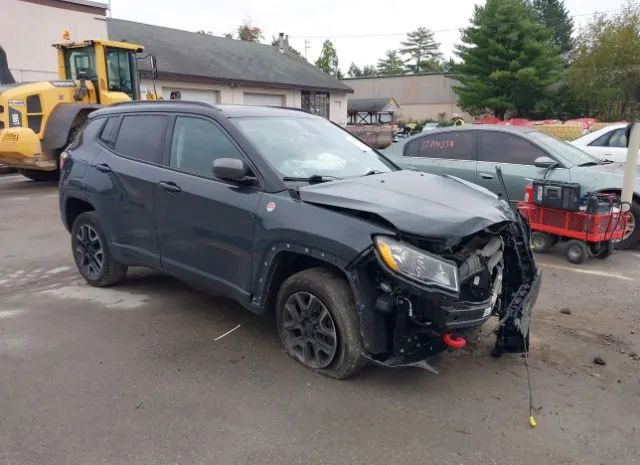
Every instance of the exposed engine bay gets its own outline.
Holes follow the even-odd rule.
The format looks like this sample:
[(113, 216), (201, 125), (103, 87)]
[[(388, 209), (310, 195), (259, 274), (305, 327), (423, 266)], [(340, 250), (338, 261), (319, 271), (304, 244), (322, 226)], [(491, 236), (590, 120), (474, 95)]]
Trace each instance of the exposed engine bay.
[(454, 263), (457, 267), (459, 279), (459, 291), (455, 292), (422, 283), (389, 271), (377, 251), (373, 250), (358, 264), (357, 281), (368, 290), (361, 297), (375, 295), (374, 312), (361, 312), (365, 344), (373, 355), (373, 360), (386, 365), (401, 365), (418, 361), (451, 347), (456, 349), (456, 343), (468, 330), (482, 325), (494, 314), (499, 320), (495, 330), (497, 337), (495, 355), (505, 352), (523, 352), (528, 349), (529, 322), (531, 307), (537, 295), (539, 277), (528, 247), (528, 240), (519, 224), (514, 222), (504, 222), (485, 229), (453, 244), (446, 241), (437, 241), (399, 235), (403, 241)]

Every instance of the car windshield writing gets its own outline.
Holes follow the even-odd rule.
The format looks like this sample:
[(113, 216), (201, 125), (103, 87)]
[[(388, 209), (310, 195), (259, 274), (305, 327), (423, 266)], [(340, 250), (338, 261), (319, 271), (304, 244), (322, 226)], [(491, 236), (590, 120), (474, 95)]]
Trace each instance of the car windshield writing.
[(302, 116), (298, 117), (252, 117), (240, 118), (234, 121), (250, 141), (261, 151), (264, 156), (284, 177), (307, 178), (311, 176), (322, 176), (344, 178), (364, 175), (372, 171), (387, 172), (395, 170), (394, 166), (356, 138), (322, 118)]
[(534, 131), (529, 133), (530, 137), (541, 144), (545, 146), (564, 160), (573, 165), (593, 164), (597, 164), (600, 160), (570, 144), (554, 137), (541, 132)]

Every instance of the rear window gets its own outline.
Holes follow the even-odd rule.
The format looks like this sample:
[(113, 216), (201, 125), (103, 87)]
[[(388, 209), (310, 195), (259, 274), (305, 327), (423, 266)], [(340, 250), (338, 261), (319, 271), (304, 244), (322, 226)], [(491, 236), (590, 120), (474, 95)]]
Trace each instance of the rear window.
[(164, 115), (148, 115), (129, 115), (124, 117), (120, 126), (115, 143), (115, 149), (118, 153), (143, 161), (161, 164), (162, 158), (163, 144), (167, 126), (168, 117)]
[(473, 145), (473, 131), (452, 131), (423, 136), (412, 140), (406, 144), (403, 156), (463, 160), (475, 160), (475, 153)]

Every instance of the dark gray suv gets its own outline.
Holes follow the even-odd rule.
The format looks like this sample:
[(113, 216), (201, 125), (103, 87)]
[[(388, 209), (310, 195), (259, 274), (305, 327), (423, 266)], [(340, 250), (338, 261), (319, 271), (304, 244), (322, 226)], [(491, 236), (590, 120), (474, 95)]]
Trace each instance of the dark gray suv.
[(394, 164), (339, 127), (322, 118), (301, 111), (261, 107), (213, 106), (186, 102), (142, 102), (117, 105), (94, 112), (82, 134), (62, 154), (60, 201), (62, 220), (71, 234), (72, 250), (79, 272), (93, 286), (108, 286), (123, 280), (129, 266), (149, 266), (231, 298), (255, 313), (275, 312), (278, 331), (289, 354), (306, 367), (339, 379), (355, 373), (369, 361), (390, 366), (417, 363), (443, 350), (465, 346), (464, 331), (484, 324), (493, 314), (498, 317), (496, 352), (527, 350), (529, 323), (540, 282), (523, 224), (501, 198), (471, 183), (443, 176), (399, 170)]

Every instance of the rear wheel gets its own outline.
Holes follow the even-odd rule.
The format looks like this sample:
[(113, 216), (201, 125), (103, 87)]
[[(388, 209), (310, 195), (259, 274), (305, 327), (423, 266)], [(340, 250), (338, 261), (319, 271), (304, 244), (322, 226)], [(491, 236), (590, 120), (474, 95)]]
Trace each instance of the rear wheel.
[(614, 248), (614, 243), (611, 241), (602, 241), (604, 242), (592, 243), (589, 244), (589, 253), (594, 257), (602, 259), (605, 259), (612, 255)]
[(26, 169), (19, 169), (18, 172), (24, 176), (32, 180), (37, 181), (58, 181), (60, 174), (59, 168), (53, 171), (49, 171)]
[(305, 367), (327, 376), (338, 379), (346, 378), (360, 371), (366, 363), (363, 353), (359, 320), (352, 292), (347, 282), (335, 273), (321, 268), (313, 268), (298, 273), (288, 278), (279, 289), (276, 307), (276, 323), (282, 342), (290, 356)]
[(109, 249), (109, 245), (99, 223), (95, 212), (91, 211), (80, 214), (75, 220), (71, 231), (72, 247), (75, 262), (80, 273), (89, 284), (99, 287), (106, 287), (121, 281), (126, 275), (128, 267), (115, 260)]
[(588, 258), (589, 254), (587, 246), (583, 241), (572, 239), (567, 242), (566, 249), (566, 257), (571, 263), (578, 264), (584, 263), (584, 261)]

